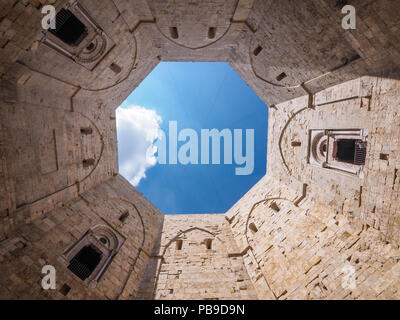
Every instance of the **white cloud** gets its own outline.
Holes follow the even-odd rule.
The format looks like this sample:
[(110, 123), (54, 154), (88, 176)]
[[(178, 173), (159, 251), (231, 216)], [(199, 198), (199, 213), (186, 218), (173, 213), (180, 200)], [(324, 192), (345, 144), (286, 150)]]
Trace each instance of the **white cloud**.
[(155, 140), (160, 137), (161, 132), (160, 125), (162, 118), (158, 115), (156, 111), (139, 106), (127, 106), (123, 104), (124, 108), (119, 107), (116, 111), (118, 138), (118, 149), (120, 173), (136, 187), (141, 180), (146, 177), (146, 170), (155, 165), (156, 161), (155, 153), (157, 149), (154, 145)]

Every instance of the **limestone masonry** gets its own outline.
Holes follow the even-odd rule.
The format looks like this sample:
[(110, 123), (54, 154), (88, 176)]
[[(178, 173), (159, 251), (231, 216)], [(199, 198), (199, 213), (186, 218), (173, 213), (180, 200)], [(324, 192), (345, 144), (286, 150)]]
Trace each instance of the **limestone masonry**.
[[(400, 299), (400, 2), (396, 0), (361, 0), (345, 1), (323, 0), (69, 0), (0, 0), (0, 299)], [(115, 110), (160, 61), (227, 61), (269, 107), (267, 174), (226, 213), (165, 216), (118, 173)], [(59, 27), (52, 32), (42, 29), (42, 7), (47, 4), (55, 5)], [(356, 7), (357, 29), (343, 30), (341, 9), (347, 3)], [(41, 285), (44, 265), (53, 265), (58, 273), (56, 290), (44, 290)]]

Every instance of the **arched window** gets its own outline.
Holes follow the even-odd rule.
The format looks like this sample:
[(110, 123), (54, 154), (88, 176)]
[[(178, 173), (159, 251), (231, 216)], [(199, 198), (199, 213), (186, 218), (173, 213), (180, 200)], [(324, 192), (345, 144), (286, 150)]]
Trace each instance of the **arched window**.
[(121, 235), (104, 223), (100, 223), (86, 232), (86, 234), (69, 249), (65, 252), (61, 258), (61, 261), (66, 265), (69, 270), (79, 278), (87, 283), (97, 283), (106, 270), (110, 263), (121, 247), (125, 239)]
[(55, 29), (50, 29), (46, 32), (41, 40), (42, 43), (55, 50), (60, 54), (69, 58), (78, 64), (91, 71), (106, 55), (114, 46), (114, 42), (90, 16), (87, 10), (83, 8), (79, 1), (75, 1), (68, 9), (63, 8), (57, 12), (55, 19), (56, 24)]
[(89, 277), (99, 264), (101, 260), (102, 254), (100, 250), (97, 250), (97, 248), (91, 245), (89, 245), (82, 248), (72, 259), (68, 267), (71, 271), (81, 279), (85, 280)]
[(366, 161), (367, 151), (367, 144), (368, 130), (364, 129), (344, 129), (336, 130), (310, 130), (309, 163), (315, 165), (325, 168), (343, 171), (355, 174), (360, 177), (363, 177), (363, 169)]
[(88, 34), (87, 29), (83, 23), (69, 10), (65, 9), (61, 9), (56, 16), (56, 29), (49, 29), (49, 32), (54, 35), (65, 43), (71, 46), (77, 46), (83, 39)]

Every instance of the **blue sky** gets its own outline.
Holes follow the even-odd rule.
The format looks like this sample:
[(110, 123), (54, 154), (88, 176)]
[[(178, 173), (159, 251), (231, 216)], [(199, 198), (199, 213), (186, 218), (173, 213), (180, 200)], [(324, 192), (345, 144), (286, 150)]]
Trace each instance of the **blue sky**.
[[(267, 122), (267, 107), (262, 101), (227, 63), (187, 62), (161, 62), (132, 93), (117, 111), (118, 143), (119, 166), (121, 174), (130, 181), (154, 204), (165, 214), (196, 213), (224, 213), (238, 200), (266, 173)], [(235, 175), (236, 164), (212, 164), (206, 165), (156, 164), (153, 153), (146, 154), (146, 150), (153, 145), (159, 134), (159, 130), (163, 130), (168, 137), (169, 121), (177, 121), (179, 131), (189, 127), (198, 133), (200, 146), (200, 129), (243, 129), (243, 141), (245, 141), (245, 129), (254, 129), (254, 172), (249, 175)], [(223, 146), (221, 146), (221, 159), (223, 159)], [(185, 143), (179, 141), (178, 148)]]

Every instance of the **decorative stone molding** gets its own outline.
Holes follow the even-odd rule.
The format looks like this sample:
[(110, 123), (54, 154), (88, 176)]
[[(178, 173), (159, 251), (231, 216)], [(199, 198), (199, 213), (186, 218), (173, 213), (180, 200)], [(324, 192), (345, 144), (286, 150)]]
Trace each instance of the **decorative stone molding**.
[(61, 39), (53, 32), (49, 31), (45, 32), (41, 42), (65, 56), (73, 60), (77, 63), (92, 71), (105, 55), (114, 47), (114, 43), (111, 38), (107, 36), (90, 16), (87, 12), (78, 2), (75, 2), (71, 5), (67, 4), (61, 9), (57, 15), (58, 16), (61, 11), (70, 13), (84, 25), (85, 31), (75, 44), (68, 44)]
[(60, 257), (60, 262), (69, 267), (73, 259), (80, 253), (82, 249), (89, 246), (99, 253), (101, 258), (97, 265), (88, 277), (83, 281), (91, 287), (95, 287), (99, 281), (114, 257), (118, 252), (125, 240), (125, 238), (106, 224), (104, 221), (102, 221), (87, 231), (86, 234), (71, 247)]
[[(366, 148), (368, 133), (368, 129), (342, 129), (340, 130), (310, 130), (309, 154), (308, 159), (309, 163), (324, 168), (334, 169), (354, 174), (361, 178), (363, 177), (363, 171), (365, 163)], [(345, 161), (339, 157), (340, 148), (340, 144), (343, 140), (354, 144), (355, 149), (359, 149), (362, 151), (354, 150), (354, 159), (350, 161)]]

